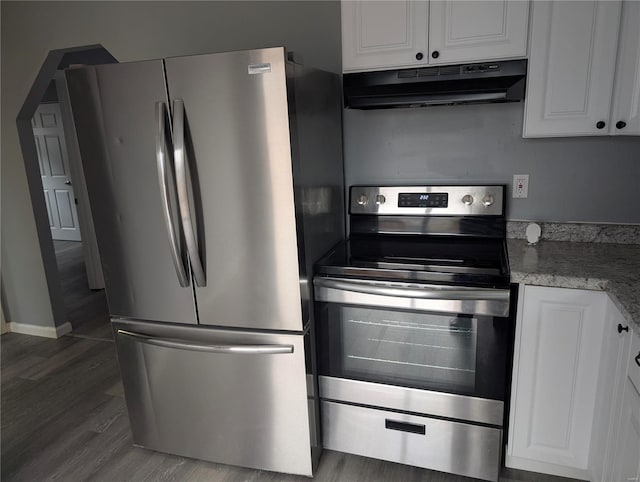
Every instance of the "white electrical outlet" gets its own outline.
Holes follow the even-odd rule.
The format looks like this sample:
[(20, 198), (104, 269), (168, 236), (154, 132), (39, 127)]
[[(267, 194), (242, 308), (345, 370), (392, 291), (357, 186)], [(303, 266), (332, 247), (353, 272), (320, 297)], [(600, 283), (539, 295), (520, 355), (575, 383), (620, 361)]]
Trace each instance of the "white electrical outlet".
[(513, 191), (512, 198), (528, 198), (528, 192), (529, 174), (517, 174), (513, 176)]

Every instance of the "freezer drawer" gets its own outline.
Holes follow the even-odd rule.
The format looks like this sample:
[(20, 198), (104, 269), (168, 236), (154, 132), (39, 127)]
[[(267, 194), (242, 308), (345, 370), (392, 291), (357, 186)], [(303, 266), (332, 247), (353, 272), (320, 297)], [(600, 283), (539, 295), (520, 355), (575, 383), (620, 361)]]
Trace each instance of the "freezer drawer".
[(324, 447), (328, 449), (385, 460), (482, 479), (497, 481), (500, 465), (502, 429), (493, 428), (381, 410), (326, 401), (322, 401), (321, 406)]
[(114, 320), (113, 324), (134, 443), (145, 448), (216, 462), (260, 469), (311, 476), (312, 469), (304, 352), (304, 335), (274, 334), (119, 321)]

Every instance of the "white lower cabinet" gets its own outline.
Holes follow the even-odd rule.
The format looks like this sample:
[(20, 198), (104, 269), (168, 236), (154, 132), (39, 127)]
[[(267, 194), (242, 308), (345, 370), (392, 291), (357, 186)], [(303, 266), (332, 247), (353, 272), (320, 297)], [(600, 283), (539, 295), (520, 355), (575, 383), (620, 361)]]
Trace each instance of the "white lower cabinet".
[(606, 324), (603, 336), (603, 350), (600, 367), (593, 434), (590, 453), (590, 480), (597, 481), (612, 481), (612, 475), (615, 444), (615, 438), (619, 430), (623, 395), (627, 370), (628, 357), (632, 336), (630, 327), (612, 301), (607, 299), (607, 309)]
[(596, 381), (601, 357), (607, 295), (603, 293), (569, 289), (525, 286), (521, 293), (517, 322), (509, 433), (506, 466), (568, 477), (588, 478), (589, 454), (597, 392)]
[(549, 474), (595, 481), (616, 482), (639, 481), (640, 472), (640, 337), (634, 336), (628, 323), (604, 292), (557, 288), (521, 286), (517, 319), (508, 439), (505, 466)]
[(638, 391), (640, 387), (640, 337), (634, 336), (628, 363), (628, 375), (624, 379), (623, 393), (619, 419), (612, 443), (613, 449), (610, 455), (611, 462), (610, 471), (603, 480), (626, 482), (631, 481), (636, 482), (640, 480), (640, 395)]

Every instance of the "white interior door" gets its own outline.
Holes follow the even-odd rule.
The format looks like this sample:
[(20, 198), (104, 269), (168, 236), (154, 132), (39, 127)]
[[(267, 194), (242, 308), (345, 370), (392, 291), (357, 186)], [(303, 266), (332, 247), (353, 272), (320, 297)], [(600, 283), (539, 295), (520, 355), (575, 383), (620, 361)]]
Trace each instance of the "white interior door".
[(72, 184), (60, 110), (58, 103), (41, 104), (32, 118), (32, 126), (36, 144), (44, 193), (52, 236), (53, 240), (60, 240), (81, 241), (74, 193)]

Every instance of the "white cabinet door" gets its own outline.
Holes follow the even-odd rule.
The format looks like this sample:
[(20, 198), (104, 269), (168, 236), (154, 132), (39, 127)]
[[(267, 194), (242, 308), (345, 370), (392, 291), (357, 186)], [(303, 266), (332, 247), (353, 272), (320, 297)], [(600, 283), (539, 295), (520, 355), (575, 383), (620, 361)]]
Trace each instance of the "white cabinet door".
[(430, 2), (429, 55), (429, 64), (435, 64), (457, 62), (466, 62), (505, 58), (526, 57), (526, 51), (529, 5), (528, 1), (451, 1), (434, 0)]
[(623, 1), (620, 37), (618, 52), (612, 111), (610, 119), (610, 132), (615, 135), (640, 135), (640, 2), (632, 0)]
[(342, 25), (343, 71), (378, 70), (427, 64), (428, 18), (427, 1), (359, 1), (347, 0), (342, 2)]
[(569, 289), (525, 286), (517, 325), (511, 410), (511, 428), (506, 466), (578, 478), (587, 478), (589, 453), (596, 398), (596, 379), (600, 364), (607, 295), (603, 293)]
[[(635, 482), (640, 480), (640, 395), (628, 377), (625, 384), (620, 430), (617, 439), (615, 454), (615, 458), (612, 477), (608, 480), (616, 482), (626, 482), (631, 481)], [(630, 365), (629, 369), (633, 369)]]
[(607, 299), (607, 319), (603, 335), (603, 348), (598, 379), (598, 386), (592, 440), (590, 451), (590, 466), (591, 480), (604, 482), (609, 481), (614, 457), (615, 441), (619, 428), (624, 387), (627, 374), (627, 363), (631, 341), (633, 334), (629, 325), (612, 301)]
[(613, 453), (610, 476), (605, 478), (605, 481), (624, 482), (640, 480), (640, 395), (638, 391), (640, 387), (640, 336), (634, 336), (625, 368), (626, 378), (625, 376), (624, 392), (620, 414), (620, 420), (615, 438), (615, 447)]
[(523, 137), (541, 137), (595, 135), (607, 135), (616, 57), (620, 19), (621, 2), (616, 0), (608, 1), (535, 1), (532, 5), (530, 48)]

